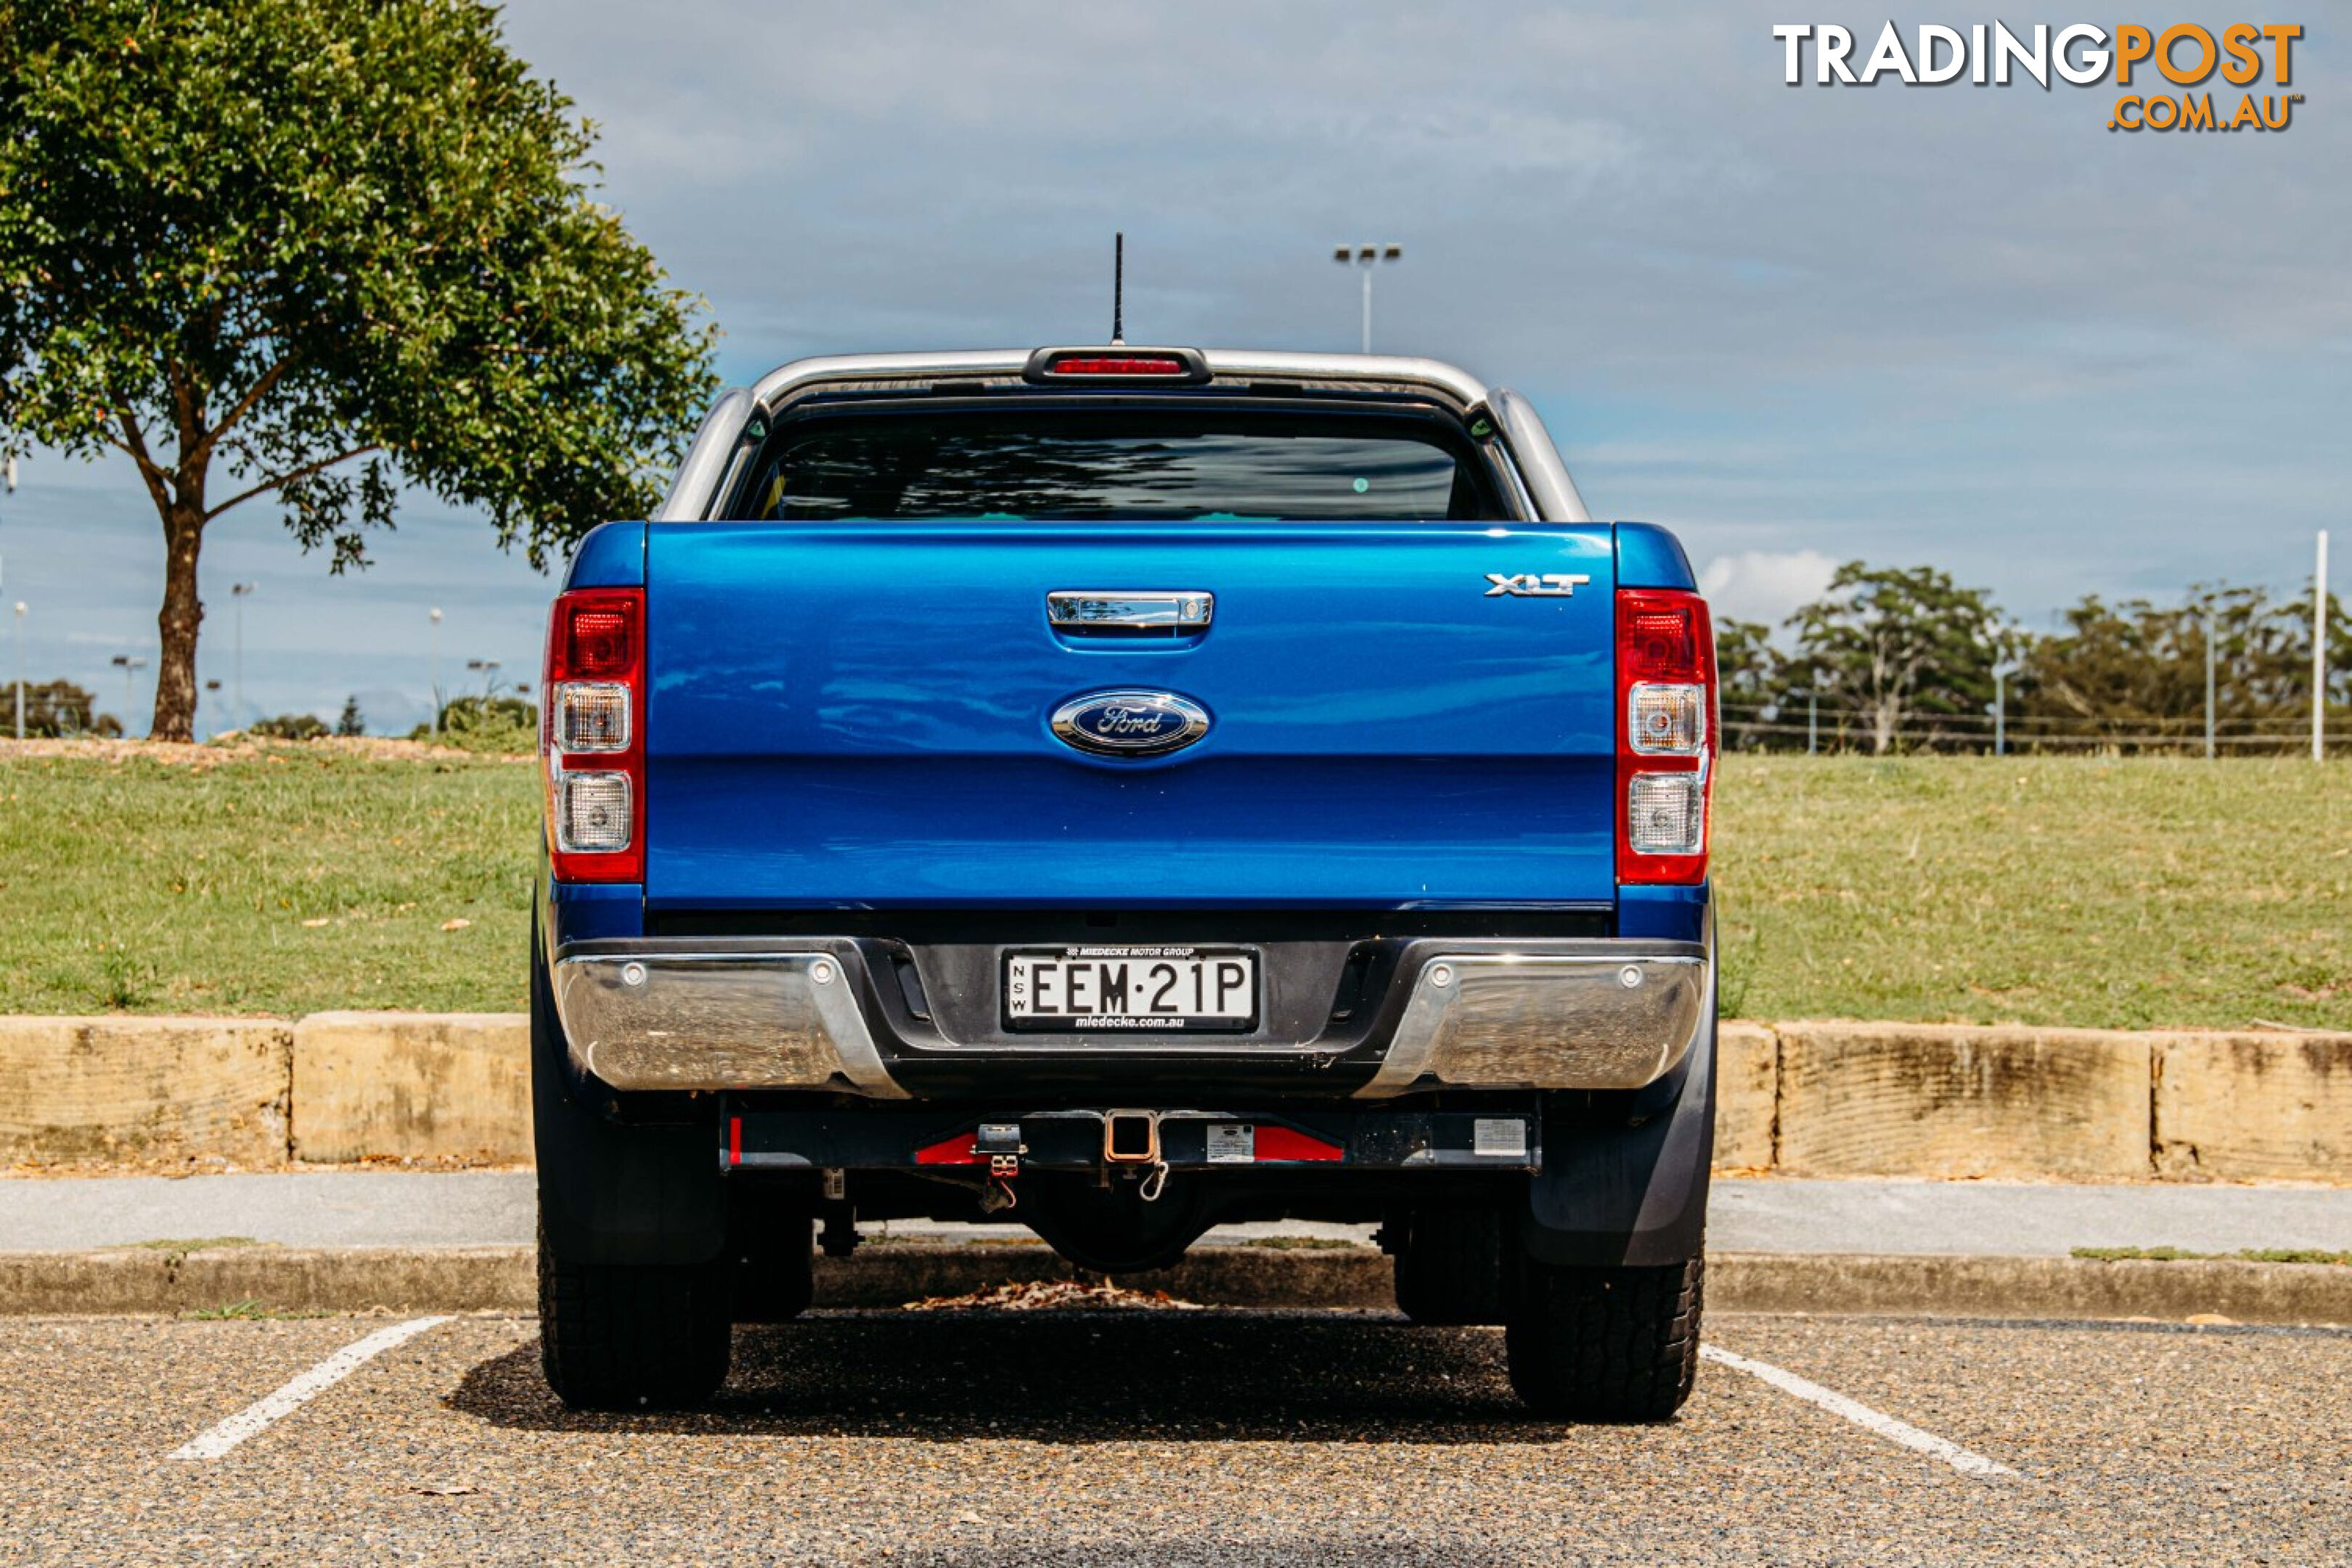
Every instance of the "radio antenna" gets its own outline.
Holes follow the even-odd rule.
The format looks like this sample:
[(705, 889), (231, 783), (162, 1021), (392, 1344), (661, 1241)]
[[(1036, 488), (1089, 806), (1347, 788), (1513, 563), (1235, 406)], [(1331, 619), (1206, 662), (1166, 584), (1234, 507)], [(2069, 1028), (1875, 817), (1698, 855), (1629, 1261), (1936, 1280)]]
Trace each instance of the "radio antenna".
[(1110, 342), (1113, 346), (1123, 346), (1123, 260), (1124, 240), (1123, 231), (1116, 231), (1115, 235), (1114, 274), (1113, 328)]

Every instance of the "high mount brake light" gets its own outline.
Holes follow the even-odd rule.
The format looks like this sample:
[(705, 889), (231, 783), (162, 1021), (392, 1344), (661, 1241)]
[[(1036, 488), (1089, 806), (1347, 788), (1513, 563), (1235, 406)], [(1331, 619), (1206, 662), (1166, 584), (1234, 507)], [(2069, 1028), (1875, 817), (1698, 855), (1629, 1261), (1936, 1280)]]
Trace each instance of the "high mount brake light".
[(1618, 881), (1627, 884), (1694, 885), (1707, 878), (1713, 766), (1718, 747), (1718, 691), (1711, 622), (1706, 605), (1697, 594), (1680, 590), (1621, 589), (1616, 596)]
[(1202, 384), (1213, 379), (1204, 355), (1198, 350), (1184, 348), (1129, 348), (1117, 344), (1100, 347), (1037, 349), (1031, 354), (1024, 369), (1024, 379), (1034, 384)]
[(1173, 358), (1132, 356), (1129, 357), (1087, 356), (1057, 359), (1048, 368), (1047, 374), (1057, 376), (1181, 376), (1188, 369), (1181, 361)]
[(644, 597), (642, 589), (586, 589), (559, 595), (551, 616), (543, 685), (542, 754), (546, 771), (546, 832), (552, 873), (559, 881), (624, 882), (642, 880), (644, 866)]

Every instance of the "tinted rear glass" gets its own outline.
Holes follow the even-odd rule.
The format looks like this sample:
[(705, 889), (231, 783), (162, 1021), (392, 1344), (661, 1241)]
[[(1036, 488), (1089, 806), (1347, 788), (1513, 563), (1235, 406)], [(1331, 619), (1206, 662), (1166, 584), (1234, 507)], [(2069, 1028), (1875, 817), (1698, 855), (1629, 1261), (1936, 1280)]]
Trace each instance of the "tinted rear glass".
[(1034, 413), (1021, 416), (867, 416), (785, 426), (771, 444), (731, 517), (765, 520), (1013, 518), (1171, 520), (1258, 518), (1311, 521), (1488, 519), (1499, 517), (1480, 458), (1465, 446), (1457, 449), (1424, 421)]

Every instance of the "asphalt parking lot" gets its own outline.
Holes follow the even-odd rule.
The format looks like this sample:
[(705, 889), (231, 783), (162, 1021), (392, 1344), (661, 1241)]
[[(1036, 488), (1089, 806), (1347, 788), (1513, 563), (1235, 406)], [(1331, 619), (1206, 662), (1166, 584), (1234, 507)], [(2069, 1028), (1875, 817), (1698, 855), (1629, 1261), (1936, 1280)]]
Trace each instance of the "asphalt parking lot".
[[(1386, 1313), (1202, 1311), (815, 1314), (793, 1325), (741, 1331), (734, 1376), (716, 1407), (690, 1415), (570, 1415), (539, 1380), (534, 1322), (509, 1316), (240, 1321), (55, 1319), (0, 1321), (0, 1557), (74, 1562), (2352, 1562), (2352, 1331), (1716, 1315), (1710, 1361), (1682, 1418), (1654, 1427), (1571, 1427), (1528, 1420), (1510, 1399), (1495, 1331), (1414, 1328)], [(391, 1345), (351, 1369), (348, 1347), (373, 1335)], [(297, 1379), (315, 1394), (244, 1413)]]

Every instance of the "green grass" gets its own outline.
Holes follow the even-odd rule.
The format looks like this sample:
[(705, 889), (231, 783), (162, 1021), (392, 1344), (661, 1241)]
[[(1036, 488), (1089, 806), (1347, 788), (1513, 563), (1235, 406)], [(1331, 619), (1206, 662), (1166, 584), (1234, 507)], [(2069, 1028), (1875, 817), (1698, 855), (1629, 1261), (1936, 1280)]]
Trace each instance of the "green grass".
[(2261, 1262), (2352, 1266), (2352, 1252), (2296, 1248), (2248, 1248), (2228, 1253), (2211, 1253), (2193, 1251), (2168, 1246), (2150, 1247), (2078, 1247), (2072, 1249), (2074, 1258), (2105, 1261), (2129, 1260), (2169, 1261), (2221, 1259)]
[(322, 1310), (278, 1310), (257, 1300), (246, 1299), (209, 1308), (189, 1310), (179, 1314), (184, 1321), (298, 1321), (323, 1318), (336, 1315)]
[[(1717, 821), (1727, 1012), (1755, 1018), (1837, 1017), (2117, 1026), (2352, 1026), (2352, 773), (2294, 760), (1733, 758), (1720, 769)], [(1, 1013), (184, 1012), (289, 1016), (343, 1007), (514, 1011), (524, 1005), (524, 958), (538, 804), (536, 770), (510, 760), (389, 759), (291, 745), (203, 767), (76, 756), (0, 756)]]
[(152, 1239), (133, 1244), (138, 1248), (184, 1254), (211, 1249), (254, 1247), (261, 1245), (255, 1238), (238, 1236), (207, 1237)]
[(538, 805), (533, 768), (509, 761), (381, 759), (292, 745), (200, 765), (78, 756), (20, 756), (0, 763), (0, 910), (7, 930), (0, 972), (0, 1013), (80, 1014), (110, 1011), (294, 1016), (324, 1009), (520, 1010), (525, 1004), (525, 950)]
[(1759, 1019), (1832, 1017), (2129, 1027), (2250, 1026), (2261, 1020), (2309, 1027), (2352, 1028), (2352, 771), (2304, 760), (1746, 758), (1726, 761), (1717, 788), (1725, 1011)]

